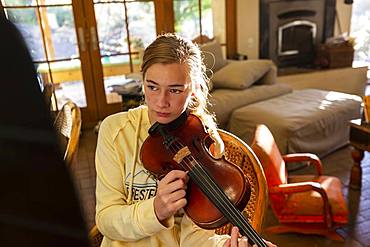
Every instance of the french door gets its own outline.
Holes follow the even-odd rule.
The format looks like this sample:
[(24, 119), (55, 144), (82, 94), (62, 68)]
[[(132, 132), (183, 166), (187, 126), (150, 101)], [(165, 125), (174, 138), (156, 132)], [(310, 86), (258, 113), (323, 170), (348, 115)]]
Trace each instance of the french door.
[(108, 115), (121, 110), (121, 99), (119, 95), (111, 91), (112, 85), (125, 83), (127, 74), (138, 76), (143, 49), (154, 39), (158, 33), (175, 31), (191, 39), (202, 33), (213, 37), (212, 23), (211, 0), (65, 0), (0, 0), (0, 10), (18, 27), (25, 39), (34, 61), (40, 80), (44, 84), (50, 82), (54, 84), (55, 91), (53, 96), (52, 103), (55, 110), (59, 109), (68, 100), (74, 101), (81, 109), (84, 126), (91, 126)]
[(16, 25), (22, 34), (27, 44), (37, 70), (41, 84), (45, 84), (49, 82), (54, 84), (55, 93), (53, 95), (52, 103), (55, 110), (60, 109), (67, 99), (71, 99), (80, 106), (83, 113), (83, 121), (90, 122), (98, 117), (96, 108), (96, 104), (91, 104), (94, 100), (95, 89), (93, 83), (84, 83), (94, 81), (92, 74), (89, 73), (91, 69), (90, 56), (86, 48), (86, 42), (78, 34), (77, 30), (83, 30), (87, 24), (84, 21), (83, 15), (75, 15), (75, 13), (84, 13), (83, 7), (77, 0), (73, 5), (71, 0), (1, 0), (1, 6), (2, 10), (6, 17)]

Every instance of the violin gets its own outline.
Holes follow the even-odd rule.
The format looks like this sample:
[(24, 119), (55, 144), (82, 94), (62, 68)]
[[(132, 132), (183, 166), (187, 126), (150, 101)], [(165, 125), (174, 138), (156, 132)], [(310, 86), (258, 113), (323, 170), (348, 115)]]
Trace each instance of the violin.
[(258, 246), (267, 247), (266, 243), (262, 239), (249, 223), (247, 219), (241, 212), (248, 203), (251, 193), (250, 185), (244, 175), (242, 170), (238, 166), (227, 161), (224, 157), (217, 159), (212, 156), (209, 149), (213, 142), (201, 121), (198, 117), (185, 111), (180, 117), (167, 124), (161, 124), (157, 122), (150, 127), (148, 137), (144, 142), (140, 151), (140, 157), (145, 168), (149, 171), (159, 180), (172, 170), (182, 170), (188, 172), (189, 179), (186, 192), (187, 205), (184, 207), (184, 211), (195, 224), (204, 229), (214, 229), (223, 226), (229, 222), (238, 227), (241, 234)]

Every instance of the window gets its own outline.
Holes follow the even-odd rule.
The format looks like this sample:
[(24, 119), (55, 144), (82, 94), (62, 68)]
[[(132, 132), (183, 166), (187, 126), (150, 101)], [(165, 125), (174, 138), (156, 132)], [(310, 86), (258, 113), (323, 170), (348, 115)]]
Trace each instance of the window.
[(213, 30), (212, 11), (211, 0), (174, 0), (173, 9), (174, 7), (175, 21), (175, 32), (179, 34), (184, 37), (191, 39), (193, 39), (201, 35), (205, 35), (212, 39), (214, 35)]
[[(225, 40), (225, 26), (220, 24), (225, 16), (225, 5), (219, 1), (211, 0), (83, 0), (0, 0), (0, 9), (20, 30), (25, 39), (40, 77), (44, 83), (53, 82), (55, 91), (52, 102), (54, 110), (60, 109), (67, 100), (72, 100), (82, 109), (83, 124), (92, 123), (122, 109), (121, 98), (117, 93), (111, 92), (112, 85), (125, 83), (126, 74), (139, 73), (142, 53), (145, 47), (153, 41), (157, 34), (174, 31), (190, 39), (194, 39), (200, 35), (206, 35), (210, 38), (216, 36), (223, 44)], [(217, 16), (217, 26), (214, 25), (214, 16)]]

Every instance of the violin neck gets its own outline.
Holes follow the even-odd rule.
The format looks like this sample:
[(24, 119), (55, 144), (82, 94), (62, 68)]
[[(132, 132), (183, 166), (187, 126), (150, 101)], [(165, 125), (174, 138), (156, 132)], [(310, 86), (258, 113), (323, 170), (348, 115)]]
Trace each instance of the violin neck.
[[(241, 234), (245, 236), (255, 244), (260, 247), (267, 247), (267, 245), (259, 235), (253, 228), (249, 223), (245, 216), (240, 212), (230, 200), (220, 187), (216, 184), (205, 169), (199, 164), (193, 164), (192, 169), (188, 174), (191, 179), (195, 182), (202, 191), (212, 202), (217, 208), (229, 221), (229, 222), (238, 227)], [(191, 162), (197, 162), (193, 157)]]

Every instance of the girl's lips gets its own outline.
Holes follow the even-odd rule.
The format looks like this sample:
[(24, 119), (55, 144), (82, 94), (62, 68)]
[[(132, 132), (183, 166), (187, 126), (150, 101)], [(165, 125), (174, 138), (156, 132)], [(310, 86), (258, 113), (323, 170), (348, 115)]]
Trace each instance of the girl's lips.
[(160, 117), (166, 117), (170, 116), (170, 113), (168, 113), (156, 112), (157, 116)]

